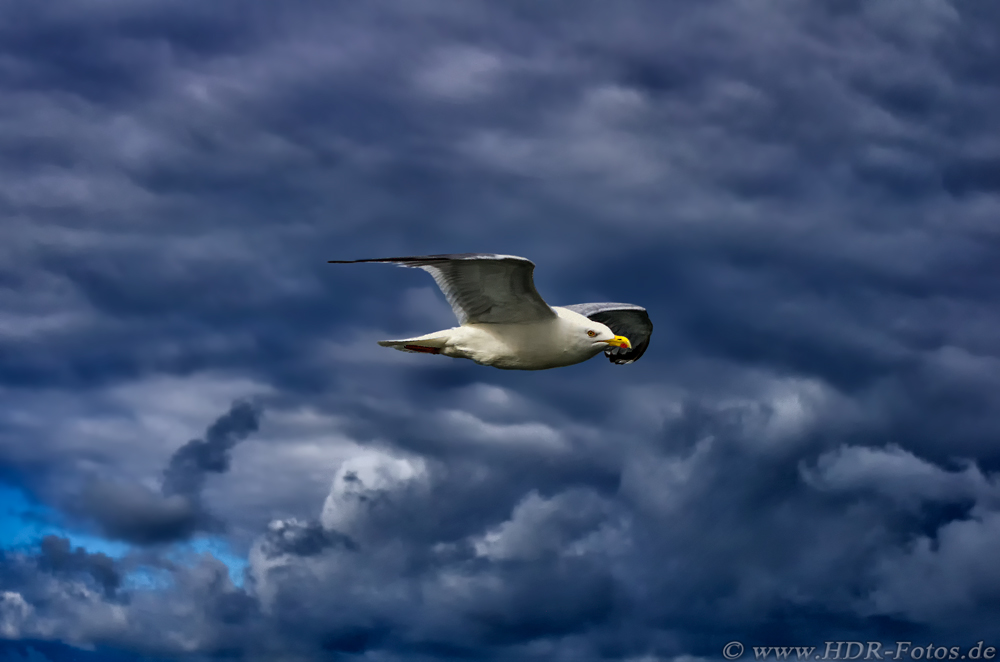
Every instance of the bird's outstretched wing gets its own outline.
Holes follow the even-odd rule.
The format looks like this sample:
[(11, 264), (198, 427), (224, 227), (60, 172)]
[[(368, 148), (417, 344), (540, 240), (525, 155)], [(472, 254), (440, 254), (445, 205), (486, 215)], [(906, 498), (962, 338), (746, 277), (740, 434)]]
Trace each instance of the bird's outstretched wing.
[(653, 326), (646, 309), (636, 305), (620, 303), (586, 303), (566, 306), (566, 308), (608, 326), (615, 335), (622, 335), (629, 339), (632, 348), (610, 347), (604, 352), (613, 364), (627, 364), (638, 360), (648, 348)]
[(392, 263), (400, 266), (421, 268), (430, 273), (444, 294), (461, 324), (482, 323), (521, 323), (551, 319), (556, 315), (536, 291), (533, 281), (534, 263), (522, 257), (482, 253), (470, 253), (339, 261), (328, 261), (332, 263)]

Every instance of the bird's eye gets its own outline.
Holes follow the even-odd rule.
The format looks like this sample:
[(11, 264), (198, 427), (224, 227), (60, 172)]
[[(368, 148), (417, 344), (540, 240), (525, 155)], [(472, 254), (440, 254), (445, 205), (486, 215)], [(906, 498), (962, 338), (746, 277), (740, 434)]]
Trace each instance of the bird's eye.
[(596, 332), (592, 330), (588, 330), (586, 334), (590, 337), (594, 337), (598, 334)]

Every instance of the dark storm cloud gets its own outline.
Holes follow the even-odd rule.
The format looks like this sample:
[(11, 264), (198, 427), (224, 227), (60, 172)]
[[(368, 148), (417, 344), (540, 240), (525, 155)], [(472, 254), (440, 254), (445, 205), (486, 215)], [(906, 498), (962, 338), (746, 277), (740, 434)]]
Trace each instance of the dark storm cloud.
[[(5, 233), (0, 260), (0, 475), (71, 516), (94, 519), (106, 536), (144, 545), (146, 557), (110, 562), (54, 537), (34, 551), (4, 553), (0, 628), (4, 636), (112, 646), (139, 655), (314, 659), (363, 654), (374, 659), (652, 660), (717, 656), (724, 642), (820, 645), (830, 639), (973, 642), (993, 631), (1000, 584), (991, 555), (1000, 540), (1000, 342), (997, 144), (997, 7), (956, 2), (563, 3), (286, 4), (271, 8), (150, 1), (94, 5), (0, 3), (0, 212)], [(465, 251), (503, 251), (534, 259), (538, 289), (551, 304), (625, 300), (647, 306), (658, 331), (640, 363), (620, 368), (598, 362), (523, 375), (383, 350), (374, 340), (423, 333), (455, 323), (426, 273), (377, 266), (330, 267), (325, 260)], [(219, 561), (174, 562), (160, 546), (209, 529), (250, 559), (245, 588), (234, 587)], [(234, 399), (237, 403), (200, 438), (173, 450)]]
[(82, 505), (85, 513), (93, 518), (106, 536), (139, 544), (154, 544), (186, 539), (197, 530), (203, 516), (197, 504), (188, 496), (158, 494), (141, 485), (129, 483), (96, 482), (87, 486), (82, 495)]
[(223, 473), (229, 468), (230, 452), (235, 445), (257, 430), (259, 426), (260, 410), (255, 404), (247, 402), (238, 402), (233, 404), (230, 410), (216, 421), (208, 428), (204, 439), (191, 440), (174, 453), (164, 474), (163, 489), (164, 496), (181, 495), (196, 499), (201, 492), (207, 473)]
[(204, 439), (194, 439), (181, 446), (171, 457), (164, 474), (161, 490), (158, 494), (139, 484), (123, 482), (94, 482), (87, 486), (82, 495), (81, 508), (85, 515), (94, 518), (106, 536), (139, 544), (155, 544), (187, 539), (196, 531), (218, 528), (219, 522), (203, 509), (201, 496), (207, 474), (227, 472), (232, 448), (258, 429), (261, 412), (259, 405), (249, 402), (234, 402), (229, 411), (214, 422), (207, 430)]
[(41, 542), (38, 563), (40, 570), (61, 573), (87, 573), (102, 587), (106, 594), (113, 595), (121, 582), (121, 577), (114, 560), (103, 553), (88, 553), (85, 549), (78, 547), (73, 549), (68, 539), (50, 535), (44, 537)]

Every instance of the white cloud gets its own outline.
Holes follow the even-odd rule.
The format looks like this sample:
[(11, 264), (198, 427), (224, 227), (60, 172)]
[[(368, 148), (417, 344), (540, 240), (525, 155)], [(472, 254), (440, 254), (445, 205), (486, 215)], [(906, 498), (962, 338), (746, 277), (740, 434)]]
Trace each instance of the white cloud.
[(548, 499), (533, 491), (517, 504), (509, 520), (473, 540), (473, 545), (477, 555), (496, 561), (513, 560), (536, 560), (542, 555), (561, 552), (573, 542), (595, 527), (604, 514), (604, 505), (593, 494), (583, 491), (577, 491), (562, 493)]
[(20, 593), (11, 591), (3, 591), (0, 595), (0, 636), (9, 639), (21, 639), (23, 626), (32, 616), (34, 610), (32, 606), (26, 602)]
[(801, 463), (800, 473), (807, 484), (818, 490), (846, 493), (874, 493), (884, 495), (904, 507), (916, 507), (925, 502), (970, 499), (974, 501), (1000, 502), (1000, 487), (996, 480), (986, 477), (974, 463), (966, 461), (961, 471), (949, 471), (920, 458), (896, 445), (877, 448), (845, 445), (819, 456), (813, 469)]
[(362, 453), (354, 456), (344, 462), (334, 477), (330, 492), (324, 503), (320, 519), (324, 527), (352, 535), (359, 534), (359, 525), (370, 508), (377, 506), (377, 500), (387, 495), (390, 499), (395, 491), (412, 484), (418, 484), (427, 479), (427, 468), (423, 459), (399, 457), (380, 451), (367, 449)]

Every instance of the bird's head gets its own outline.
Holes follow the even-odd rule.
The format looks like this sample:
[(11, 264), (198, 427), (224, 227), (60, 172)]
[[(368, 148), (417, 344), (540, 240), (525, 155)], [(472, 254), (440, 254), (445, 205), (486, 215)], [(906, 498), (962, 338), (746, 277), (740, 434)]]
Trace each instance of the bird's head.
[(582, 335), (581, 340), (588, 342), (593, 347), (602, 351), (609, 347), (618, 347), (631, 348), (631, 344), (628, 338), (617, 335), (607, 326), (598, 322), (590, 321), (590, 323), (583, 326), (581, 330)]

